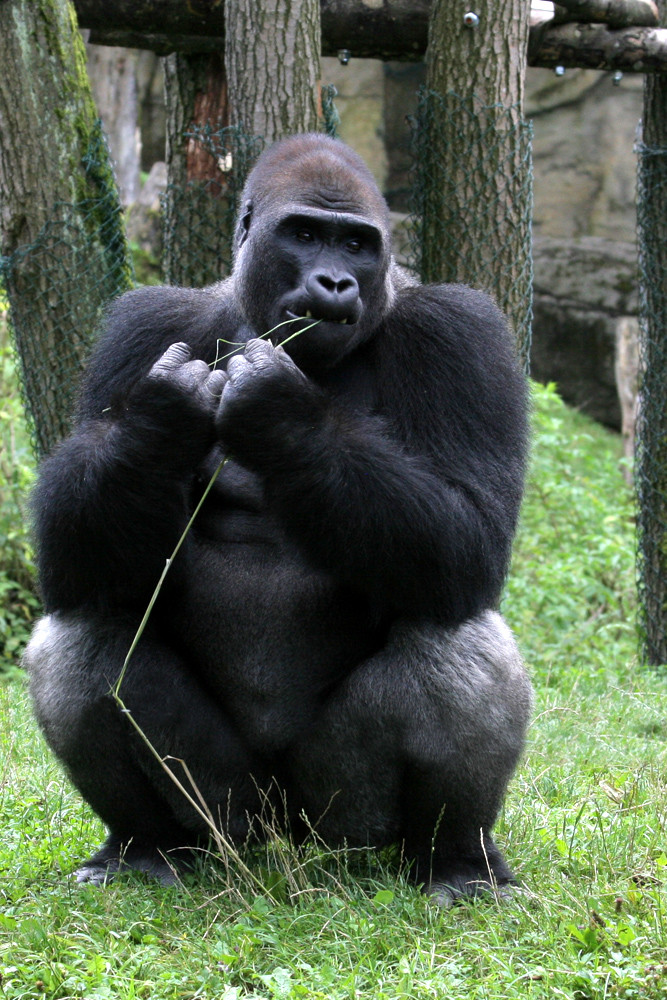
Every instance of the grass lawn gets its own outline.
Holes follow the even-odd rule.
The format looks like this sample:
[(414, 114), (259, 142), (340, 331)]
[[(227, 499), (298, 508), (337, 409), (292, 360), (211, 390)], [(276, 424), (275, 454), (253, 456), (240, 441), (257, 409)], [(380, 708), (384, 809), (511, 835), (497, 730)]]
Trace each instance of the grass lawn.
[(396, 859), (369, 851), (332, 854), (314, 844), (299, 854), (279, 840), (245, 859), (251, 876), (233, 859), (202, 859), (202, 869), (178, 887), (162, 888), (134, 875), (123, 876), (107, 889), (73, 885), (67, 874), (98, 844), (104, 831), (44, 748), (31, 717), (23, 679), (15, 677), (0, 687), (0, 998), (117, 998), (231, 1000), (310, 998), (314, 1000), (564, 998), (571, 1000), (667, 997), (667, 750), (667, 676), (637, 663), (634, 627), (634, 544), (631, 499), (619, 469), (619, 439), (565, 408), (552, 391), (536, 390), (532, 473), (503, 610), (519, 639), (536, 685), (536, 708), (525, 759), (513, 782), (496, 834), (523, 885), (510, 901), (485, 900), (439, 911), (404, 880)]

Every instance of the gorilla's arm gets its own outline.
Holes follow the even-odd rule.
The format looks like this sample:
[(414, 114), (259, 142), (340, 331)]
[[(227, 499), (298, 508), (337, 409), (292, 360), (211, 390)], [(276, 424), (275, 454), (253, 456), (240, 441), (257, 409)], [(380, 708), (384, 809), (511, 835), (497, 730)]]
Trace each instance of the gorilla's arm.
[(308, 380), (287, 358), (261, 342), (253, 342), (245, 358), (230, 365), (231, 380), (224, 392), (217, 424), (222, 439), (238, 459), (265, 476), (268, 496), (279, 512), (287, 530), (316, 564), (369, 595), (381, 611), (409, 616), (427, 616), (449, 622), (459, 621), (496, 602), (505, 576), (521, 495), (526, 434), (524, 384), (517, 370), (504, 321), (485, 296), (463, 289), (441, 286), (406, 291), (375, 339), (378, 416), (361, 415)]
[(204, 361), (188, 362), (189, 353), (183, 345), (171, 347), (166, 357), (155, 363), (167, 345), (207, 326), (213, 352), (216, 338), (210, 335), (211, 319), (202, 296), (176, 289), (150, 289), (127, 294), (116, 305), (90, 364), (75, 430), (43, 464), (32, 502), (42, 592), (47, 610), (97, 605), (144, 606), (184, 527), (188, 513), (188, 490), (194, 469), (215, 439), (211, 413), (225, 377), (221, 371), (212, 375)]

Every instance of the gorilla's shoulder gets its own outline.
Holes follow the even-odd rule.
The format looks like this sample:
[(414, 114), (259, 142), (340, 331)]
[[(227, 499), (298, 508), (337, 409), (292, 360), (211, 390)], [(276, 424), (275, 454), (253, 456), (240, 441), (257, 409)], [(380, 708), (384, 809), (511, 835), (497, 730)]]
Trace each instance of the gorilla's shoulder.
[(463, 373), (472, 365), (481, 379), (492, 376), (496, 367), (512, 370), (517, 368), (517, 356), (514, 335), (505, 317), (492, 298), (486, 293), (461, 284), (443, 284), (406, 286), (398, 292), (389, 320), (390, 338), (398, 351), (409, 349), (419, 367), (420, 357), (424, 363), (435, 361), (436, 356), (449, 367)]
[(454, 335), (458, 341), (463, 333), (473, 337), (512, 340), (506, 319), (491, 296), (485, 292), (460, 284), (439, 283), (424, 285), (411, 284), (400, 288), (395, 307), (403, 322), (411, 321), (421, 327), (435, 331), (446, 337)]
[(186, 327), (190, 330), (193, 337), (210, 330), (211, 326), (222, 321), (238, 318), (229, 281), (225, 280), (213, 285), (199, 289), (174, 286), (145, 286), (130, 290), (112, 302), (108, 310), (100, 340), (107, 338), (113, 339), (120, 330), (126, 343), (128, 333), (135, 342), (142, 340), (162, 343), (162, 337), (171, 337), (174, 331), (179, 331)]
[[(443, 426), (454, 424), (459, 427), (464, 414), (471, 428), (510, 426), (519, 433), (523, 433), (526, 390), (525, 379), (519, 364), (513, 335), (503, 315), (489, 294), (452, 283), (405, 287), (398, 292), (393, 308), (384, 324), (386, 329), (380, 360), (383, 370), (380, 385), (400, 387), (400, 406), (407, 412), (419, 412), (419, 400), (429, 399), (433, 403), (432, 424), (438, 433), (444, 433)], [(410, 372), (410, 378), (400, 377), (406, 372)]]

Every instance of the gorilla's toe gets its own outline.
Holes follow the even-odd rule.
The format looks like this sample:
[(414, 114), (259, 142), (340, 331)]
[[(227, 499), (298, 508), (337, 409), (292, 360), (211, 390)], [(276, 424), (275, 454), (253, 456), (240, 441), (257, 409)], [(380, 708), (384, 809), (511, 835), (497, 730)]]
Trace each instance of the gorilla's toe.
[(494, 898), (500, 902), (512, 897), (515, 880), (509, 873), (491, 881), (488, 875), (483, 875), (472, 865), (463, 864), (448, 871), (441, 871), (423, 886), (423, 891), (441, 907), (448, 908), (457, 902), (480, 897)]
[(119, 872), (130, 871), (142, 872), (165, 886), (177, 884), (179, 880), (176, 866), (170, 863), (158, 848), (147, 847), (133, 843), (123, 844), (118, 841), (114, 837), (110, 837), (100, 850), (74, 873), (77, 883), (83, 884), (102, 885), (109, 884)]

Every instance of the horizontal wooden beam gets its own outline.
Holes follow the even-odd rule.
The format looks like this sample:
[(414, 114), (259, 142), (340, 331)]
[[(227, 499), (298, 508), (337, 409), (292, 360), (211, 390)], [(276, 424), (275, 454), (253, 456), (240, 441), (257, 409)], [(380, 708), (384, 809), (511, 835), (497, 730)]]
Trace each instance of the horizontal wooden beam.
[[(190, 53), (224, 50), (224, 4), (219, 0), (108, 0), (74, 0), (81, 27), (89, 29), (92, 43), (151, 49), (163, 55), (176, 51)], [(384, 60), (415, 61), (423, 59), (426, 48), (430, 0), (322, 0), (322, 54), (343, 58), (372, 58)], [(608, 25), (547, 21), (530, 27), (529, 65), (540, 67), (578, 67), (630, 73), (667, 72), (667, 29), (644, 26), (612, 28)], [(653, 7), (653, 0), (566, 0), (571, 11), (587, 6), (589, 11), (620, 16), (622, 7), (627, 15), (632, 7), (637, 16)]]
[(529, 61), (531, 65), (549, 68), (560, 66), (571, 68), (575, 67), (629, 73), (667, 73), (667, 29), (637, 27), (614, 30), (602, 25), (570, 23), (551, 26), (544, 30), (538, 44), (537, 51), (529, 52)]
[(556, 18), (557, 22), (576, 21), (584, 23), (603, 23), (612, 28), (639, 27), (659, 27), (659, 12), (655, 0), (557, 0), (556, 9)]

